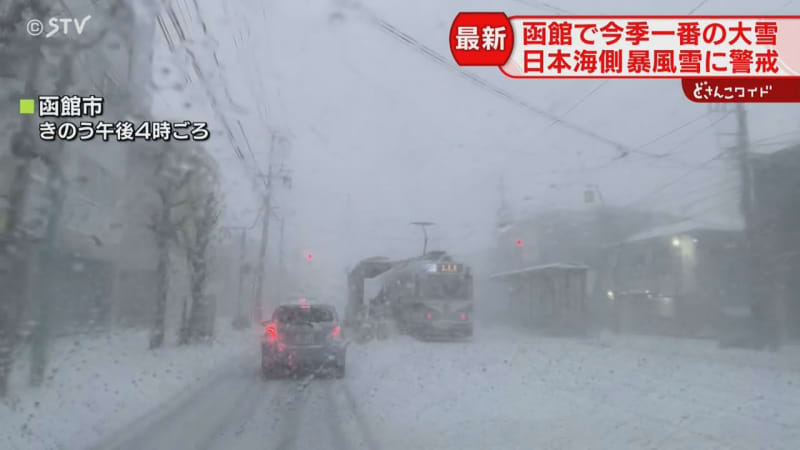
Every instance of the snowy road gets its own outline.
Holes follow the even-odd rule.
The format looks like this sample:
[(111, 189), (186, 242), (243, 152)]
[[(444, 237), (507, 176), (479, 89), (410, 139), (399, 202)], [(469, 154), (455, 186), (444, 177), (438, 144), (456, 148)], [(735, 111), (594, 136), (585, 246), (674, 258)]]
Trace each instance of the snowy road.
[(233, 367), (192, 396), (185, 398), (145, 421), (135, 424), (110, 441), (99, 444), (96, 448), (137, 449), (275, 449), (330, 449), (375, 448), (371, 435), (363, 427), (363, 421), (345, 382), (331, 379), (315, 379), (312, 375), (293, 380), (263, 380), (251, 360)]
[(735, 350), (721, 351), (705, 341), (634, 338), (614, 338), (583, 340), (540, 338), (521, 332), (490, 328), (478, 334), (472, 343), (426, 343), (403, 337), (350, 348), (347, 379), (262, 380), (258, 371), (257, 353), (232, 365), (202, 389), (169, 404), (149, 420), (132, 424), (101, 448), (138, 449), (415, 449), (455, 448), (464, 449), (567, 448), (737, 449), (774, 448), (796, 449), (800, 439), (800, 360), (795, 347), (772, 353)]

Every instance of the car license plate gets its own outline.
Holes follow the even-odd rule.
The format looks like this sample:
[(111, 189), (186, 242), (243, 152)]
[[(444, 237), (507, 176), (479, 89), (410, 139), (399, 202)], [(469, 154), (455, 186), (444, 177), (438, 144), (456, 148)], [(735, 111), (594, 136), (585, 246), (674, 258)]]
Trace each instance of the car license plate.
[(313, 343), (313, 334), (307, 333), (298, 333), (295, 337), (295, 343), (299, 345), (308, 345)]

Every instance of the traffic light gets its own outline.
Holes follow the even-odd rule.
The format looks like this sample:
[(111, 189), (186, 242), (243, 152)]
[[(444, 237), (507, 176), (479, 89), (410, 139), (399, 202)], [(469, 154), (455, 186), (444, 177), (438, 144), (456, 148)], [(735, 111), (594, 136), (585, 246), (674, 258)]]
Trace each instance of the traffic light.
[(516, 243), (515, 243), (517, 247), (522, 247), (523, 245), (523, 241), (521, 240), (517, 240)]
[(306, 258), (308, 261), (312, 261), (313, 259), (313, 254), (309, 252), (306, 254)]

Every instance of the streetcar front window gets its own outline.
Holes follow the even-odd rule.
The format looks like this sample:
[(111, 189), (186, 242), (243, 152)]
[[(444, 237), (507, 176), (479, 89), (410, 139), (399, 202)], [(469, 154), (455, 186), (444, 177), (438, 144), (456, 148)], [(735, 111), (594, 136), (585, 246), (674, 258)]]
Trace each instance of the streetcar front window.
[(445, 275), (440, 275), (436, 276), (430, 276), (422, 279), (420, 283), (420, 296), (433, 299), (462, 300), (469, 300), (472, 296), (472, 282), (471, 278)]

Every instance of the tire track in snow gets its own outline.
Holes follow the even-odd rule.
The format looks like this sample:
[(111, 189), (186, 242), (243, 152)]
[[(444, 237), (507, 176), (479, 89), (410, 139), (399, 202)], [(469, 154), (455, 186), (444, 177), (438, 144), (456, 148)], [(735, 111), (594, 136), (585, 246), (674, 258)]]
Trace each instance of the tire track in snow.
[(363, 437), (368, 449), (379, 450), (379, 446), (366, 421), (358, 407), (357, 403), (349, 387), (346, 383), (340, 383), (340, 392), (342, 392), (347, 404), (348, 408), (355, 419), (359, 430)]
[(341, 450), (345, 450), (357, 447), (349, 444), (344, 431), (343, 420), (339, 412), (340, 410), (335, 401), (335, 394), (332, 385), (329, 381), (324, 387), (324, 397), (326, 405), (325, 411), (326, 415), (325, 422), (334, 441), (335, 448)]
[(241, 376), (245, 369), (244, 359), (232, 367), (221, 370), (198, 386), (192, 386), (156, 409), (141, 416), (128, 424), (118, 432), (101, 440), (89, 448), (93, 450), (120, 449), (132, 449), (145, 448), (147, 443), (162, 437), (168, 440), (174, 431), (173, 425), (180, 422), (185, 412), (195, 410), (210, 398), (220, 394), (221, 389), (231, 382), (231, 376)]
[(232, 408), (225, 417), (216, 424), (198, 449), (199, 450), (210, 450), (216, 448), (225, 448), (227, 445), (219, 445), (223, 439), (233, 439), (243, 431), (247, 424), (253, 417), (253, 412), (257, 406), (261, 404), (263, 399), (271, 393), (273, 398), (277, 396), (280, 392), (279, 385), (270, 385), (264, 386), (262, 378), (259, 374), (254, 373), (253, 380), (240, 396), (238, 396)]
[(276, 450), (284, 450), (296, 448), (297, 444), (298, 432), (302, 423), (303, 413), (310, 397), (310, 382), (314, 379), (315, 373), (298, 382), (291, 384), (288, 392), (295, 391), (293, 395), (282, 405), (288, 408), (280, 419), (285, 422), (281, 429)]

